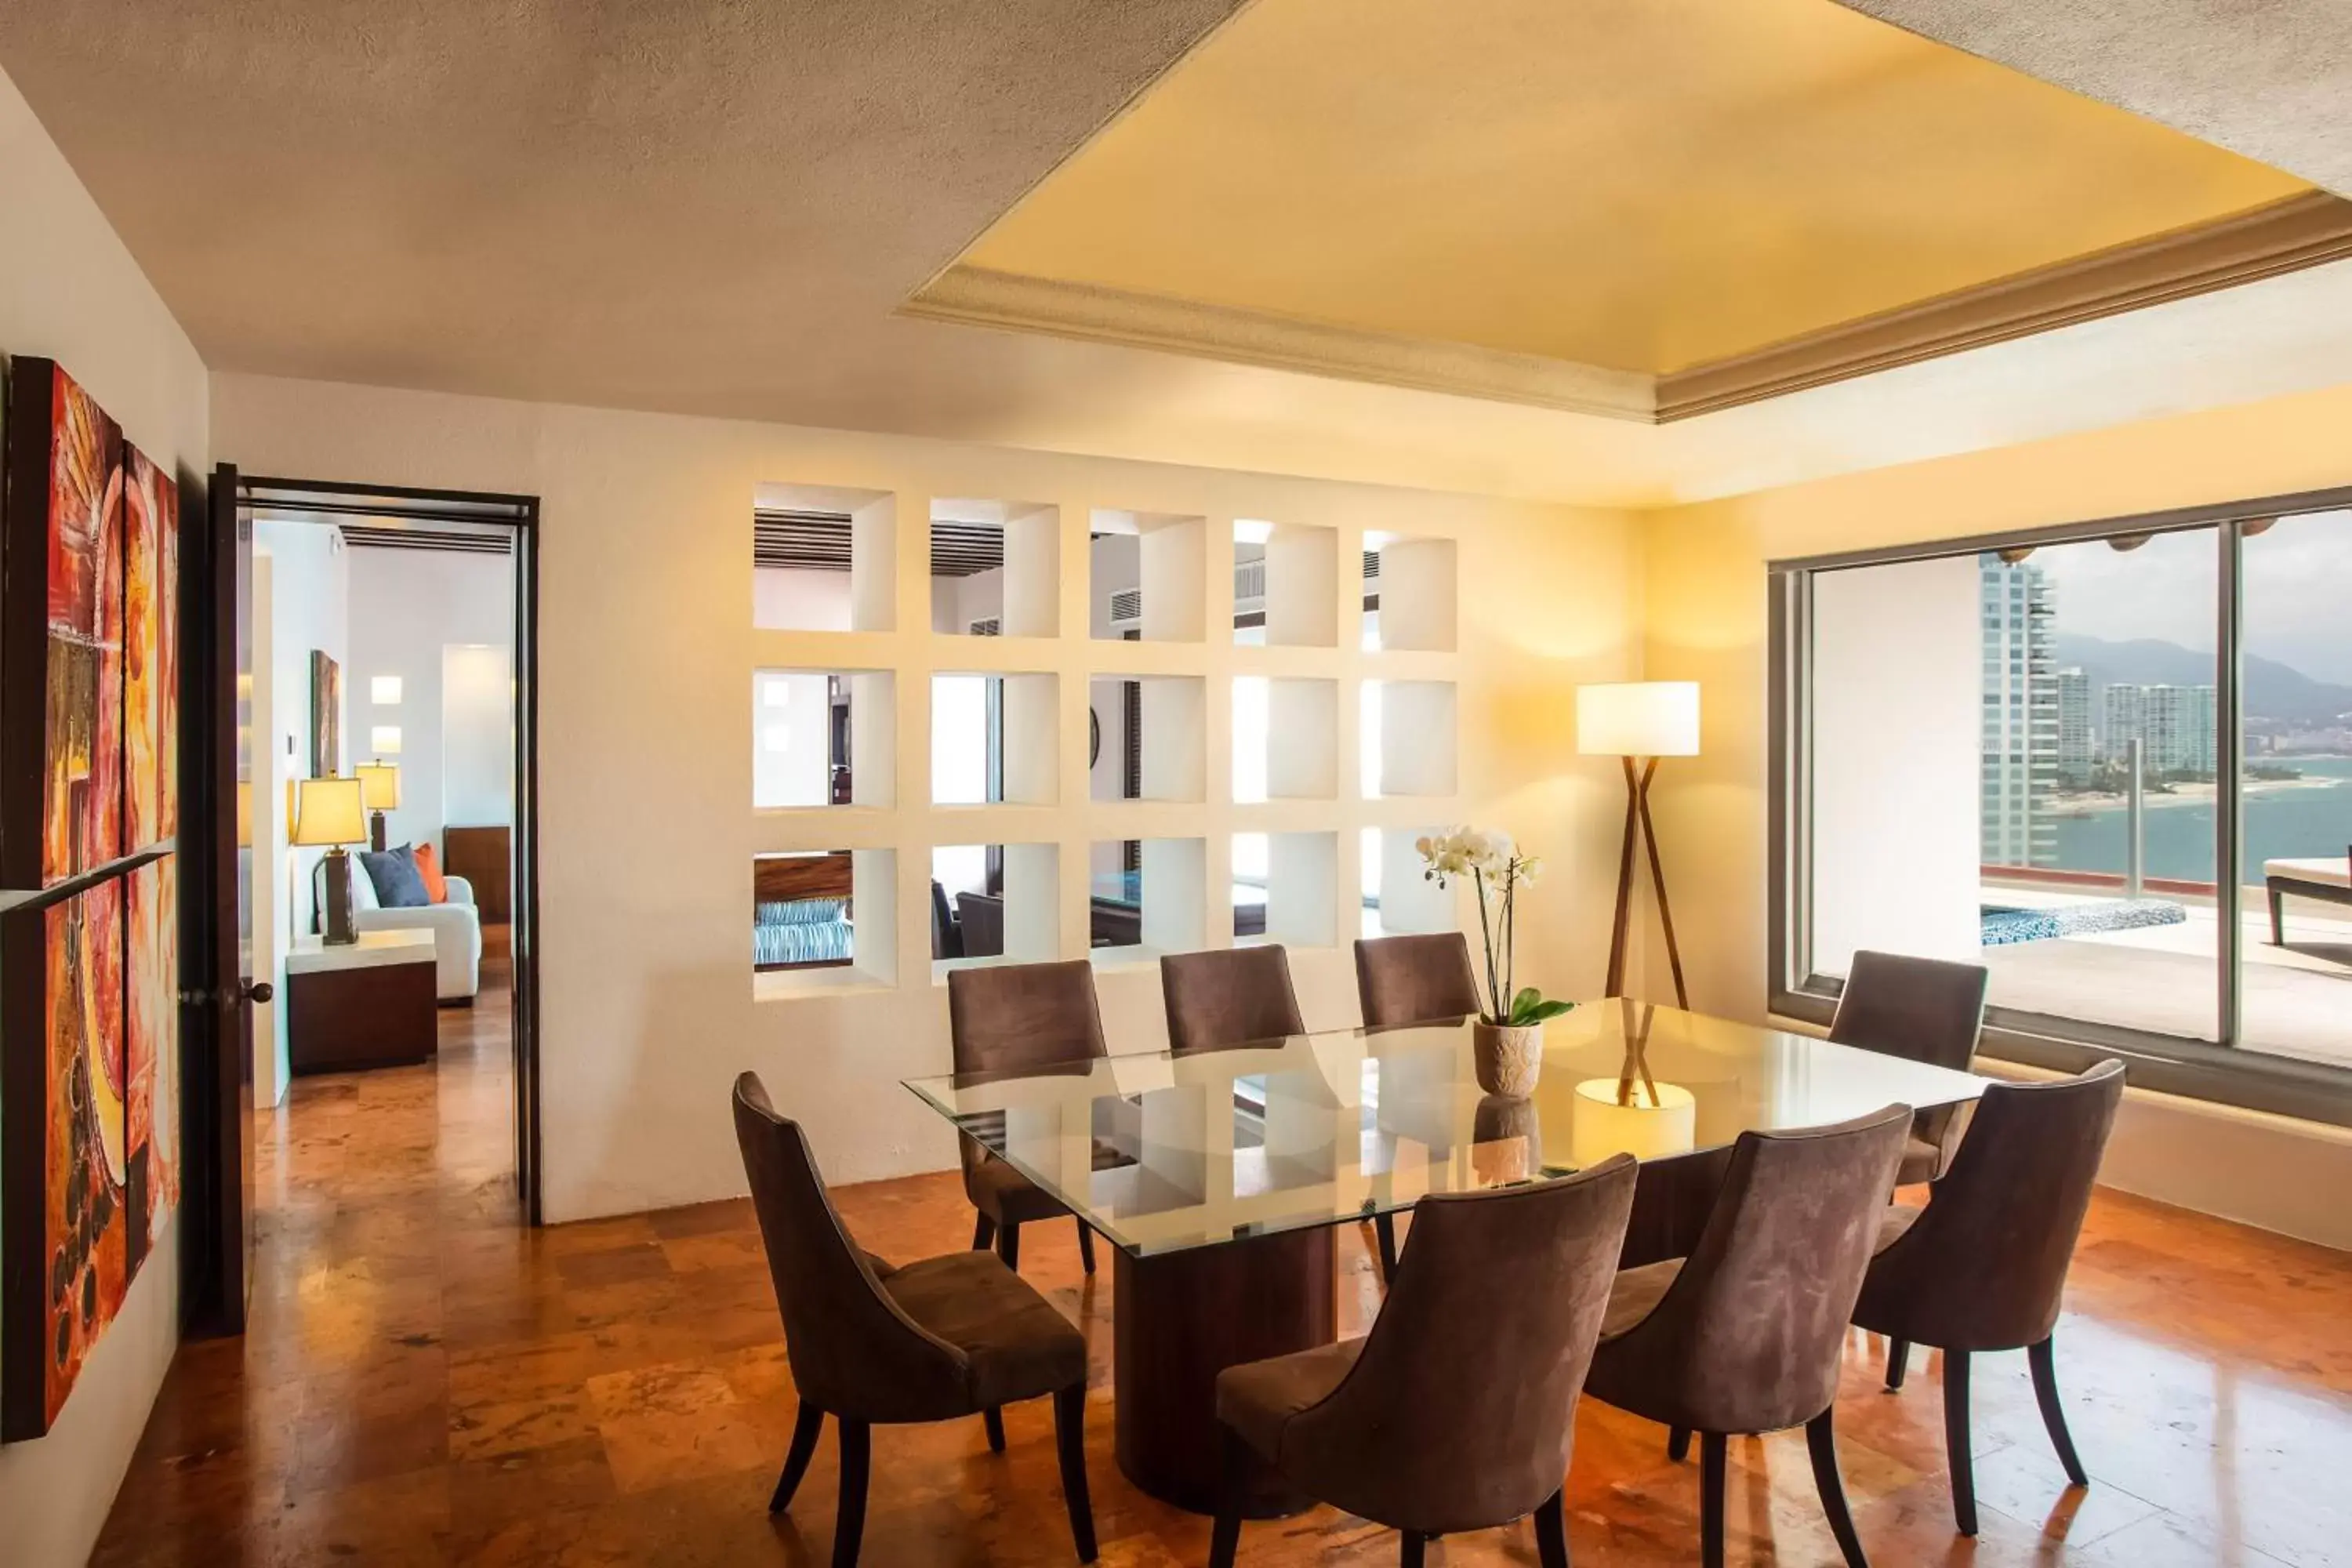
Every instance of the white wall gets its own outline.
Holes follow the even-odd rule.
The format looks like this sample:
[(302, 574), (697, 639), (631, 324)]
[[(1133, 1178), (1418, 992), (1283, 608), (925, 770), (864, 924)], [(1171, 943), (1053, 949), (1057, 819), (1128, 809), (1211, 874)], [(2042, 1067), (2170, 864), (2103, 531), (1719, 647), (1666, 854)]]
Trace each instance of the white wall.
[(753, 572), (753, 625), (760, 629), (788, 630), (845, 631), (851, 628), (852, 575), (847, 572), (761, 566)]
[[(278, 758), (285, 752), (282, 743), (256, 759), (265, 786), (250, 790), (249, 827), (254, 852), (250, 914), (256, 946), (252, 962), (256, 977), (271, 981), (271, 998), (255, 1002), (251, 1010), (254, 1088), (256, 1106), (273, 1107), (283, 1100), (291, 1079), (283, 966), (289, 930), (287, 876), (289, 805)], [(256, 736), (269, 737), (278, 733), (278, 700), (275, 655), (275, 561), (268, 552), (256, 551), (253, 565), (251, 657), (254, 668), (249, 726)]]
[[(190, 510), (201, 508), (200, 480), (209, 464), (207, 374), (194, 350), (5, 75), (0, 75), (0, 353), (54, 357), (122, 425), (127, 437), (178, 479)], [(11, 1568), (65, 1568), (84, 1562), (101, 1527), (177, 1342), (180, 1232), (175, 1224), (164, 1232), (135, 1279), (120, 1312), (81, 1371), (76, 1389), (47, 1437), (0, 1447), (0, 1523)]]
[[(547, 1215), (559, 1220), (703, 1200), (743, 1190), (725, 1108), (733, 1074), (757, 1068), (785, 1111), (809, 1122), (829, 1180), (857, 1181), (952, 1165), (951, 1134), (899, 1087), (903, 1078), (948, 1067), (944, 990), (929, 983), (928, 884), (934, 844), (1039, 845), (1056, 952), (1087, 952), (1086, 847), (1116, 837), (1202, 839), (1206, 865), (1229, 866), (1234, 831), (1340, 832), (1469, 817), (1508, 827), (1559, 868), (1523, 911), (1522, 972), (1551, 992), (1591, 994), (1601, 979), (1622, 794), (1613, 763), (1576, 757), (1566, 723), (1576, 683), (1633, 674), (1639, 582), (1633, 523), (1622, 514), (917, 440), (222, 374), (214, 382), (221, 454), (255, 469), (535, 495), (541, 498), (540, 715), (542, 1090)], [(1369, 529), (1459, 539), (1462, 578), (1488, 597), (1464, 623), (1459, 655), (1234, 647), (1230, 634), (1119, 649), (1086, 638), (1087, 573), (1057, 573), (1059, 639), (944, 639), (929, 632), (931, 579), (918, 538), (931, 499), (1021, 496), (1056, 509), (1059, 561), (1084, 562), (1088, 518), (1103, 506), (1200, 520), (1204, 628), (1227, 626), (1233, 520), (1265, 517), (1337, 530), (1343, 562)], [(1334, 801), (1231, 804), (1227, 677), (1278, 659), (1282, 673), (1357, 681), (1375, 665), (1403, 679), (1459, 679), (1457, 794), (1417, 800), (1364, 801), (1345, 769)], [(816, 634), (754, 629), (750, 509), (762, 482), (840, 487), (898, 496), (893, 630)], [(744, 704), (751, 669), (886, 669), (895, 688), (895, 808), (755, 813)], [(850, 984), (765, 1001), (751, 983), (743, 928), (755, 853), (845, 847), (895, 857), (887, 912), (860, 902), (860, 921), (894, 919), (897, 984)], [(1055, 805), (929, 805), (930, 675), (999, 668), (1036, 670), (1054, 694), (1045, 726)], [(1086, 677), (1127, 668), (1207, 679), (1205, 802), (1087, 803)], [(1121, 1042), (1147, 1047), (1165, 1038), (1157, 974), (1134, 969), (1102, 976), (1106, 1025)], [(1351, 957), (1338, 944), (1293, 955), (1307, 1018), (1337, 1026), (1355, 1018)], [(1353, 925), (1355, 889), (1334, 874), (1329, 897)], [(1339, 754), (1356, 744), (1352, 700), (1341, 704)]]
[[(382, 759), (400, 764), (402, 805), (387, 815), (387, 844), (439, 842), (445, 826), (499, 826), (511, 821), (511, 773), (498, 760), (510, 753), (511, 704), (485, 668), (475, 671), (479, 688), (453, 712), (445, 694), (447, 648), (473, 647), (496, 651), (501, 665), (512, 642), (514, 617), (511, 557), (405, 549), (359, 548), (346, 555), (349, 607), (344, 769), (374, 758), (370, 736), (377, 726), (396, 725), (401, 731), (402, 752)], [(462, 814), (446, 803), (450, 743), (454, 732), (459, 767), (478, 775)], [(396, 675), (404, 683), (399, 705), (376, 705), (372, 699), (373, 679)]]
[(1843, 977), (1857, 948), (1975, 963), (1979, 957), (1979, 795), (1983, 682), (1979, 568), (1973, 555), (1821, 574), (1813, 579), (1813, 968)]
[[(311, 654), (322, 650), (341, 666), (341, 769), (344, 773), (367, 757), (364, 695), (355, 679), (350, 656), (350, 555), (336, 527), (307, 521), (264, 521), (255, 523), (255, 552), (272, 561), (272, 731), (256, 741), (265, 745), (278, 800), (290, 800), (293, 784), (310, 775), (313, 758)], [(315, 869), (325, 849), (289, 846), (280, 839), (275, 862), (278, 884), (284, 890), (277, 983), (283, 989), (283, 942), (316, 930), (318, 884)]]
[(511, 648), (502, 643), (446, 644), (442, 651), (441, 780), (444, 825), (464, 826), (512, 826), (514, 763), (514, 672)]
[(752, 682), (753, 805), (760, 809), (826, 805), (831, 798), (831, 738), (828, 676), (820, 672), (760, 671)]

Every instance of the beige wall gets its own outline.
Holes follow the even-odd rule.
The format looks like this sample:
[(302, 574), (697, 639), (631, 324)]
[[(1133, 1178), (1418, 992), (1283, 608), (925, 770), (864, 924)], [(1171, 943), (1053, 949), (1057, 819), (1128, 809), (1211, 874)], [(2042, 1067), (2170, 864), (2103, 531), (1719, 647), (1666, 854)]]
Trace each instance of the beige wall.
[[(1766, 562), (1776, 559), (2247, 499), (2352, 484), (2352, 386), (1788, 488), (1644, 515), (1644, 672), (1651, 679), (1696, 679), (1704, 684), (1703, 755), (1663, 768), (1654, 803), (1695, 1007), (1736, 1016), (1760, 1018), (1766, 1001), (1768, 684)], [(2107, 1179), (2156, 1196), (2352, 1247), (2352, 1212), (2296, 1199), (2305, 1191), (2344, 1191), (2352, 1175), (2352, 1143), (2333, 1131), (2171, 1101), (2159, 1121), (2149, 1101), (2137, 1099), (2119, 1132)], [(1661, 954), (1651, 950), (1653, 994), (1663, 980)]]
[[(121, 424), (128, 437), (186, 484), (208, 464), (205, 371), (191, 345), (5, 75), (0, 78), (0, 355), (31, 354), (55, 358)], [(0, 1557), (29, 1568), (81, 1563), (97, 1536), (177, 1342), (179, 1237), (175, 1226), (146, 1259), (117, 1319), (94, 1351), (56, 1426), (43, 1439), (0, 1447)]]
[[(1085, 953), (1084, 849), (1096, 837), (1203, 837), (1211, 866), (1225, 865), (1234, 829), (1339, 830), (1351, 888), (1355, 828), (1467, 817), (1505, 826), (1549, 854), (1558, 869), (1523, 915), (1523, 976), (1571, 995), (1599, 986), (1621, 797), (1612, 765), (1575, 757), (1569, 728), (1575, 685), (1634, 671), (1640, 570), (1633, 521), (1620, 514), (860, 435), (222, 375), (214, 380), (217, 449), (225, 460), (282, 476), (536, 493), (543, 501), (540, 692), (544, 1142), (548, 1216), (559, 1219), (686, 1203), (741, 1190), (726, 1101), (734, 1073), (758, 1068), (784, 1110), (809, 1121), (830, 1179), (847, 1182), (950, 1165), (951, 1140), (898, 1080), (947, 1068), (944, 987), (932, 984), (923, 934), (928, 841), (1060, 844), (1060, 951)], [(1216, 636), (1194, 645), (1088, 643), (1082, 571), (1062, 574), (1060, 639), (944, 639), (929, 631), (920, 519), (930, 497), (1015, 498), (1061, 506), (1062, 562), (1084, 562), (1087, 510), (1114, 507), (1229, 521), (1237, 516), (1335, 528), (1347, 563), (1367, 530), (1454, 537), (1465, 609), (1457, 653), (1361, 655), (1356, 648), (1236, 650)], [(1087, 805), (1085, 675), (1112, 657), (1122, 669), (1223, 677), (1244, 668), (1343, 679), (1415, 675), (1459, 682), (1461, 788), (1441, 801), (1364, 801), (1346, 764), (1338, 802), (1235, 808), (1227, 803), (1229, 709), (1211, 697), (1207, 802)], [(761, 850), (845, 847), (898, 849), (898, 985), (756, 1001), (749, 968), (750, 858)], [(750, 510), (761, 481), (890, 491), (899, 498), (897, 633), (803, 634), (753, 630)], [(755, 815), (745, 701), (753, 668), (888, 668), (898, 675), (898, 807)], [(1058, 674), (1059, 805), (952, 813), (927, 806), (928, 673), (974, 668), (980, 659)], [(1136, 966), (1103, 976), (1102, 999), (1113, 1037), (1145, 1045), (1161, 1039), (1157, 973)], [(1345, 944), (1295, 954), (1309, 1022), (1353, 1021), (1352, 968)], [(1343, 699), (1339, 756), (1353, 762), (1353, 702)]]

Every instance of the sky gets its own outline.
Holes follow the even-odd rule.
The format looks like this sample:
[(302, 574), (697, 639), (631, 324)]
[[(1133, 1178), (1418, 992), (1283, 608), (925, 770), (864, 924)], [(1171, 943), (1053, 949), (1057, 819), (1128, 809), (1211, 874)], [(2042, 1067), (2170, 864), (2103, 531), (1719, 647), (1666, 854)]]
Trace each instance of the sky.
[[(2153, 637), (2204, 652), (2216, 647), (2218, 539), (2210, 531), (2158, 535), (2135, 552), (2117, 552), (2103, 542), (2042, 547), (2031, 557), (2053, 584), (2058, 630), (2115, 641)], [(2284, 519), (2267, 532), (2246, 542), (2244, 590), (2246, 640), (2250, 654), (2284, 663), (2315, 679), (2352, 686), (2352, 510)]]

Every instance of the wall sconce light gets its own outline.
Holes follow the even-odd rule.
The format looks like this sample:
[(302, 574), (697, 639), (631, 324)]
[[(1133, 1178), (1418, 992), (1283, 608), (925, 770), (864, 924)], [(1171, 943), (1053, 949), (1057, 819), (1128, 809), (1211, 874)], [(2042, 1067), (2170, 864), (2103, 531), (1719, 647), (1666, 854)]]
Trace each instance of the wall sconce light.
[(398, 676), (375, 676), (371, 679), (371, 700), (373, 704), (381, 706), (399, 705), (403, 700), (403, 679)]
[(371, 751), (379, 755), (395, 755), (402, 752), (402, 730), (397, 725), (378, 725), (371, 728)]

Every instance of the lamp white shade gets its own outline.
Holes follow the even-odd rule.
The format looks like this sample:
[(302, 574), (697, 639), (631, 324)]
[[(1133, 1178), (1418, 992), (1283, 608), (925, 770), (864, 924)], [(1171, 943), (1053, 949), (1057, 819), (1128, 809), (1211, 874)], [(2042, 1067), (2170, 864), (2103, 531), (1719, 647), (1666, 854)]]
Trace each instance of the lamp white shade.
[(1699, 688), (1695, 681), (1662, 681), (1584, 685), (1578, 689), (1577, 719), (1578, 750), (1583, 754), (1625, 756), (1692, 756), (1699, 752)]
[(1574, 1090), (1570, 1160), (1577, 1168), (1588, 1168), (1622, 1151), (1643, 1162), (1689, 1152), (1695, 1147), (1696, 1100), (1689, 1090), (1673, 1083), (1634, 1084), (1630, 1092), (1631, 1104), (1621, 1103), (1621, 1085), (1618, 1079), (1601, 1079), (1579, 1082)]
[(371, 728), (371, 750), (381, 755), (394, 755), (402, 752), (402, 730), (397, 725), (377, 725)]
[(376, 705), (399, 705), (403, 700), (403, 678), (398, 676), (375, 676), (371, 679), (371, 701)]
[(353, 773), (362, 784), (364, 803), (369, 810), (390, 810), (398, 808), (401, 803), (399, 766), (390, 763), (374, 763), (357, 765)]
[(297, 782), (296, 822), (292, 843), (305, 846), (334, 845), (364, 842), (367, 838), (362, 783), (357, 778), (308, 778)]

